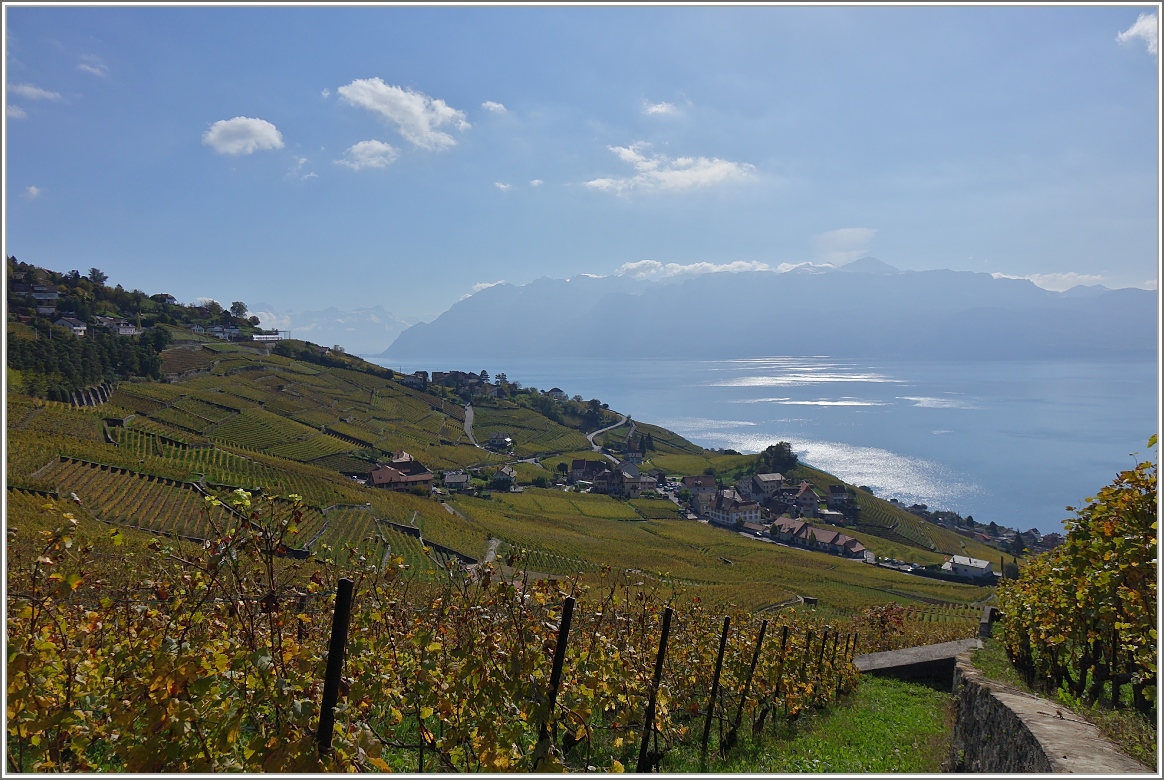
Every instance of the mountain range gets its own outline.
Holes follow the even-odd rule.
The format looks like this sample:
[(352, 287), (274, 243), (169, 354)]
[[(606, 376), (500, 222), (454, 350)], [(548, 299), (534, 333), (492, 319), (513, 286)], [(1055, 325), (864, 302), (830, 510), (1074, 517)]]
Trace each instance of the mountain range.
[(415, 324), (403, 331), (380, 357), (408, 360), (431, 356), (505, 359), (549, 353), (560, 357), (621, 358), (639, 357), (717, 359), (763, 355), (826, 355), (831, 357), (927, 360), (1148, 358), (1157, 352), (1157, 292), (1137, 289), (1076, 288), (1063, 292), (1045, 290), (1026, 280), (953, 270), (903, 271), (870, 256), (842, 266), (802, 266), (786, 272), (758, 271), (704, 274), (678, 281), (659, 282), (623, 276), (580, 276), (565, 280), (542, 278), (525, 285), (497, 284), (460, 301), (431, 322)]

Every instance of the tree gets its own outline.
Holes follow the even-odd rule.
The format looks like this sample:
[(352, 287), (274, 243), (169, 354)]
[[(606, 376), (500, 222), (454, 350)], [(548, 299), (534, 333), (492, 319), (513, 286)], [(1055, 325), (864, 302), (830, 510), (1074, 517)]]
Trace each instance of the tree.
[(758, 457), (758, 463), (759, 467), (768, 469), (773, 472), (786, 474), (798, 466), (798, 457), (792, 450), (790, 443), (782, 441), (766, 448)]
[(104, 285), (108, 278), (106, 274), (96, 267), (93, 267), (89, 270), (88, 277), (95, 285)]
[(247, 305), (241, 301), (233, 301), (230, 307), (230, 312), (233, 317), (240, 319), (244, 318), (248, 312)]
[(220, 303), (215, 300), (211, 299), (204, 304), (205, 309), (212, 317), (216, 317), (224, 312), (223, 308)]
[(486, 370), (482, 370), (479, 375), (480, 381), (483, 383), (488, 383), (490, 380), (490, 376)]

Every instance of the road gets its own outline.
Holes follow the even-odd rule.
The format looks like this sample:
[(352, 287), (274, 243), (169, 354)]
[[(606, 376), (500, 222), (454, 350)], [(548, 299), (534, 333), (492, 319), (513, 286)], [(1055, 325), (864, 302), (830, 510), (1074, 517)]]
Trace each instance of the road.
[[(594, 437), (607, 431), (615, 429), (624, 424), (628, 420), (628, 415), (623, 414), (617, 423), (595, 431), (585, 435), (590, 443), (593, 451), (601, 453), (601, 446), (594, 443)], [(616, 464), (619, 462), (618, 459), (608, 454), (603, 454), (607, 459)]]
[(473, 434), (472, 429), (474, 417), (474, 411), (471, 404), (467, 403), (465, 406), (464, 430), (472, 445), (476, 447), (480, 447), (476, 441)]

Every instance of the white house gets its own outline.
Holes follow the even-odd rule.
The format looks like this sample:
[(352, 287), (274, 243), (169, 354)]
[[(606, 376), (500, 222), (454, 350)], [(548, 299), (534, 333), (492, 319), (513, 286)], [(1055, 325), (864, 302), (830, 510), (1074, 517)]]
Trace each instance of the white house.
[(942, 569), (956, 575), (975, 579), (993, 577), (994, 574), (991, 561), (982, 560), (964, 556), (955, 555), (943, 565)]

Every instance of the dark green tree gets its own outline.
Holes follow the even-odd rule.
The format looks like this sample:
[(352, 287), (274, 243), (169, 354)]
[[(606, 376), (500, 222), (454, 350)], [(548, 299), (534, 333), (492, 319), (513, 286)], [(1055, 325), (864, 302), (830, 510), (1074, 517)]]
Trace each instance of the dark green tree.
[(108, 278), (106, 274), (96, 267), (93, 267), (89, 269), (88, 278), (96, 285), (104, 285)]

